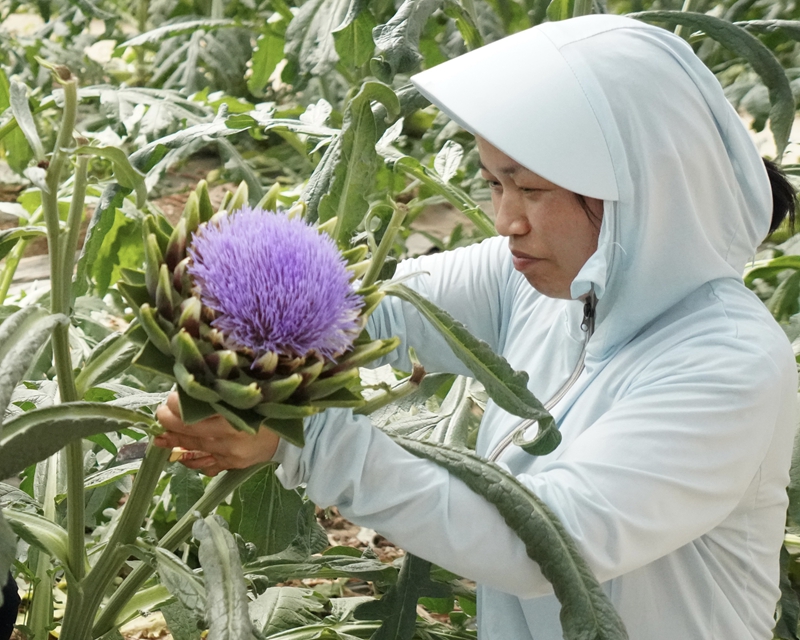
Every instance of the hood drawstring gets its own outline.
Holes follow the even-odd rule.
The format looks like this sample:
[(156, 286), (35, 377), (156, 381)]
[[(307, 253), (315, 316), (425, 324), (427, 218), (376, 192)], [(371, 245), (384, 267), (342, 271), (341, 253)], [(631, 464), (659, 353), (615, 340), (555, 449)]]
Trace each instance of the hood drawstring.
[[(581, 329), (586, 333), (581, 354), (571, 375), (552, 397), (543, 405), (548, 412), (563, 398), (578, 379), (583, 371), (588, 343), (595, 329), (595, 314), (597, 299), (593, 289), (592, 289), (585, 300), (581, 325)], [(539, 421), (526, 419), (499, 443), (488, 457), (488, 461), (496, 461), (512, 442), (517, 435), (525, 432)]]

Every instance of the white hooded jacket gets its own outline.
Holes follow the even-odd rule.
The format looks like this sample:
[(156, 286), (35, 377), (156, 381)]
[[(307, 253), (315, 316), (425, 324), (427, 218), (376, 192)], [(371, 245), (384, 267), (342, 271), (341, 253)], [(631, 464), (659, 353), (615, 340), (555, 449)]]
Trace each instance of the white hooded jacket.
[[(400, 273), (423, 272), (407, 283), (450, 312), (530, 378), (529, 388), (542, 400), (549, 399), (570, 375), (584, 346), (581, 297), (593, 290), (597, 297), (596, 329), (587, 345), (584, 372), (552, 410), (564, 440), (552, 454), (536, 458), (512, 446), (498, 460), (551, 507), (571, 534), (625, 622), (632, 640), (738, 640), (771, 638), (792, 440), (795, 427), (796, 365), (787, 340), (759, 300), (742, 285), (740, 273), (769, 227), (771, 200), (766, 170), (714, 77), (681, 39), (663, 30), (620, 17), (595, 16), (548, 24), (511, 36), (416, 76), (417, 87), (454, 119), (526, 167), (564, 188), (605, 201), (598, 248), (572, 283), (572, 301), (544, 298), (514, 269), (504, 239), (494, 238), (461, 250), (402, 263)], [(484, 640), (555, 640), (562, 637), (556, 600), (548, 583), (494, 508), (435, 465), (404, 452), (368, 422), (345, 411), (330, 411), (307, 422), (305, 449), (281, 445), (279, 476), (287, 487), (306, 483), (308, 495), (319, 505), (338, 505), (344, 515), (381, 533), (404, 548), (479, 583), (479, 636)], [(427, 370), (469, 374), (436, 332), (407, 304), (389, 298), (372, 317), (368, 328), (373, 337), (401, 336), (404, 343), (388, 360), (407, 369), (406, 346), (414, 346)], [(489, 402), (479, 434), (477, 453), (487, 456), (522, 422)]]

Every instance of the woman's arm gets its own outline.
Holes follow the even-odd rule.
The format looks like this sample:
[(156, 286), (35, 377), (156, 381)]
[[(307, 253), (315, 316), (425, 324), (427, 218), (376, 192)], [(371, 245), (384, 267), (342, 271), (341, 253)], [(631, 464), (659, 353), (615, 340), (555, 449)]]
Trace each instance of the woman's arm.
[[(504, 312), (509, 302), (506, 298), (511, 294), (509, 278), (514, 274), (505, 238), (495, 237), (478, 244), (446, 252), (404, 261), (398, 267), (395, 279), (404, 278), (403, 283), (449, 313), (462, 323), (477, 337), (488, 343), (495, 351), (499, 350)], [(367, 330), (373, 338), (387, 338), (398, 335), (402, 341), (402, 345), (379, 363), (389, 363), (402, 370), (410, 371), (411, 364), (408, 358), (408, 347), (413, 347), (427, 372), (444, 371), (467, 375), (471, 374), (454, 355), (442, 337), (421, 315), (413, 306), (394, 297), (387, 297), (369, 319)]]

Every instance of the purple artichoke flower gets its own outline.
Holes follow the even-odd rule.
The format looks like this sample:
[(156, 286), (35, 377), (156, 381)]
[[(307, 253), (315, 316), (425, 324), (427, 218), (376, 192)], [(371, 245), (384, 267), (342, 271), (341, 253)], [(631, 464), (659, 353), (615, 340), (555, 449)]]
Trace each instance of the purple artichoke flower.
[(188, 268), (202, 303), (217, 315), (211, 324), (223, 333), (229, 349), (252, 349), (256, 358), (267, 352), (303, 357), (315, 353), (331, 360), (347, 350), (360, 332), (359, 311), (363, 305), (363, 299), (353, 292), (350, 273), (333, 240), (298, 218), (289, 218), (282, 214), (246, 207), (200, 227), (194, 235), (188, 253), (191, 258)]

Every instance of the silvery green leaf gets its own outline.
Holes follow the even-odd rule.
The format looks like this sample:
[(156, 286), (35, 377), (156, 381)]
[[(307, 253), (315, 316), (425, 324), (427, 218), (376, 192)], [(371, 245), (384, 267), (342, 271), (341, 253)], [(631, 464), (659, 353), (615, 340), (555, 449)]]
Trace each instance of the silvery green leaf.
[(154, 551), (158, 575), (161, 582), (168, 590), (181, 604), (200, 618), (205, 619), (207, 612), (206, 608), (208, 596), (207, 591), (200, 577), (195, 574), (185, 563), (172, 553), (160, 547), (156, 547)]
[(0, 476), (4, 478), (10, 477), (36, 462), (44, 459), (60, 450), (70, 441), (96, 434), (138, 426), (149, 427), (154, 423), (154, 419), (141, 413), (100, 403), (75, 402), (32, 410), (14, 417), (5, 423), (0, 441)]
[[(32, 364), (40, 349), (48, 340), (56, 325), (69, 323), (68, 318), (61, 314), (52, 315), (42, 307), (32, 306), (23, 308), (5, 320), (0, 327), (0, 417), (4, 414), (16, 387)], [(29, 462), (37, 461), (42, 458), (38, 458)], [(7, 473), (3, 478), (10, 477)]]
[(287, 586), (288, 587), (270, 587), (255, 600), (251, 602), (249, 607), (251, 619), (255, 627), (268, 637), (277, 633), (319, 621), (318, 613), (324, 610), (324, 605), (315, 594), (313, 590)]
[(346, 17), (350, 0), (309, 0), (303, 4), (287, 27), (285, 37), (286, 42), (284, 52), (292, 68), (302, 77), (310, 75), (321, 76), (332, 71), (338, 62), (340, 57), (336, 51), (333, 33)]
[(429, 17), (442, 6), (442, 0), (404, 0), (393, 17), (386, 23), (373, 29), (373, 36), (381, 60), (372, 66), (373, 71), (382, 80), (390, 80), (395, 74), (408, 72), (416, 68), (422, 58), (419, 49), (420, 38)]
[[(25, 541), (57, 559), (67, 571), (71, 570), (69, 555), (68, 533), (62, 527), (37, 513), (23, 512), (8, 508), (3, 510), (5, 518), (0, 526), (0, 540), (5, 537), (5, 531), (1, 530), (10, 525), (13, 532)], [(0, 548), (5, 544), (0, 542)], [(4, 553), (0, 550), (0, 556)]]
[(434, 167), (442, 178), (444, 182), (449, 182), (455, 175), (460, 165), (464, 151), (462, 146), (455, 141), (447, 140), (435, 158)]
[(34, 121), (30, 108), (27, 95), (27, 89), (25, 85), (13, 79), (10, 83), (10, 107), (20, 129), (24, 135), (34, 153), (34, 156), (37, 161), (41, 161), (45, 159), (45, 152)]
[(84, 490), (95, 489), (115, 482), (127, 476), (135, 474), (141, 465), (141, 459), (100, 471), (87, 476), (84, 482)]
[(49, 189), (46, 182), (46, 170), (37, 166), (26, 168), (23, 172), (26, 178), (28, 178), (34, 186), (41, 190), (43, 193), (47, 193)]
[(398, 139), (402, 132), (404, 122), (404, 118), (401, 117), (391, 126), (387, 129), (378, 141), (376, 147), (382, 155), (391, 148), (391, 145)]
[(138, 35), (118, 45), (121, 48), (140, 46), (146, 44), (161, 42), (163, 39), (184, 33), (191, 33), (213, 29), (239, 26), (235, 20), (225, 19), (202, 19), (179, 22), (163, 26)]
[(320, 98), (317, 103), (310, 104), (304, 113), (299, 116), (299, 120), (305, 124), (315, 127), (324, 127), (332, 111), (332, 106), (324, 98)]
[(198, 552), (200, 563), (203, 568), (207, 595), (206, 606), (206, 618), (209, 623), (209, 636), (215, 640), (250, 640), (253, 636), (253, 627), (249, 614), (247, 591), (237, 546), (233, 537), (225, 527), (224, 522), (219, 516), (209, 516), (204, 519), (196, 521), (193, 527), (193, 535), (200, 542)]

